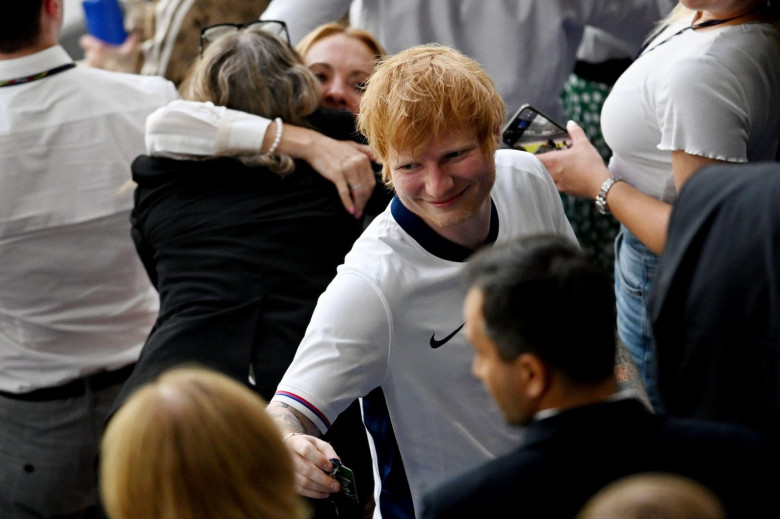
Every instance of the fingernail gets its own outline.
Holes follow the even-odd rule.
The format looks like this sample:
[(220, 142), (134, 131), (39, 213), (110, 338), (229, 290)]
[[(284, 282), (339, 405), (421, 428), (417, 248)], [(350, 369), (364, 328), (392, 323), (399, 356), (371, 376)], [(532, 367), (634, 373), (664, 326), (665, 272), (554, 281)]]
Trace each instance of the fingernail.
[(339, 484), (338, 482), (334, 482), (330, 484), (330, 489), (334, 491), (339, 491)]

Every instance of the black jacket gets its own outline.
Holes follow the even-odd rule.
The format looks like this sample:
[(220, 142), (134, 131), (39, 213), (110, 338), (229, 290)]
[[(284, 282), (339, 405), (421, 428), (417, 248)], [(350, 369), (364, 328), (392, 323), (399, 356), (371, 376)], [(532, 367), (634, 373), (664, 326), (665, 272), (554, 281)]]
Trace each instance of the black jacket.
[[(648, 471), (669, 471), (690, 477), (707, 485), (726, 501), (729, 519), (776, 516), (777, 507), (776, 500), (768, 490), (776, 480), (775, 469), (767, 458), (768, 448), (762, 436), (755, 432), (735, 426), (671, 419), (652, 414), (638, 400), (630, 399), (595, 404), (568, 410), (528, 426), (522, 445), (510, 453), (472, 469), (442, 484), (423, 498), (423, 518), (516, 517), (526, 519), (572, 519), (591, 496), (605, 485), (625, 475)], [(761, 469), (770, 471), (766, 480)]]
[(780, 163), (755, 163), (746, 165), (710, 166), (693, 175), (685, 184), (672, 213), (665, 252), (660, 259), (650, 303), (656, 346), (658, 388), (665, 411), (671, 414), (737, 422), (780, 433)]

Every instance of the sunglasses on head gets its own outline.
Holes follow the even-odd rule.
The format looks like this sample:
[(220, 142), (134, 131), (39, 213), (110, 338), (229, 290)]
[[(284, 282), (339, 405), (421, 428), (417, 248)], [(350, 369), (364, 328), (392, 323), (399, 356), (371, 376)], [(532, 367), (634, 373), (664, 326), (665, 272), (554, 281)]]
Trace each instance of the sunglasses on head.
[(256, 20), (250, 22), (241, 24), (225, 23), (217, 24), (203, 28), (200, 32), (200, 40), (199, 53), (201, 58), (206, 47), (213, 42), (222, 37), (239, 31), (244, 30), (269, 33), (281, 38), (290, 46), (290, 39), (287, 27), (284, 21), (276, 20)]

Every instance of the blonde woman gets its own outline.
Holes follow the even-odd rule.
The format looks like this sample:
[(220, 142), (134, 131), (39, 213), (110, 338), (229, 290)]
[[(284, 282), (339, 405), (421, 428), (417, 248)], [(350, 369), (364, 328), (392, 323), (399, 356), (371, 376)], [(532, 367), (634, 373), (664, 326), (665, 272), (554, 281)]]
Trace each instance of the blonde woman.
[(385, 55), (384, 49), (372, 34), (365, 30), (336, 23), (327, 23), (316, 28), (305, 36), (296, 47), (304, 62), (315, 74), (322, 84), (323, 96), (323, 106), (348, 110), (355, 114), (359, 113), (360, 100), (365, 89), (365, 82), (373, 71), (378, 60)]
[(663, 472), (646, 472), (623, 477), (606, 486), (592, 497), (585, 505), (575, 519), (726, 519), (726, 515), (721, 499), (705, 486), (687, 477), (678, 474)]
[(594, 200), (600, 212), (612, 214), (622, 225), (615, 244), (615, 280), (618, 312), (617, 323), (620, 336), (638, 367), (652, 404), (660, 409), (654, 374), (653, 342), (646, 301), (653, 284), (658, 255), (663, 252), (670, 213), (678, 191), (688, 178), (702, 166), (719, 162), (741, 163), (775, 159), (780, 131), (780, 36), (777, 23), (780, 7), (766, 0), (683, 0), (645, 45), (643, 52), (616, 82), (602, 109), (602, 131), (613, 154), (608, 168), (579, 126), (571, 122), (568, 127), (574, 142), (572, 149), (540, 155), (561, 192)]
[(295, 490), (292, 462), (276, 427), (264, 411), (266, 403), (249, 389), (229, 377), (200, 368), (180, 368), (165, 373), (156, 380), (140, 388), (114, 416), (103, 437), (101, 451), (101, 495), (110, 519), (305, 519), (311, 516)]

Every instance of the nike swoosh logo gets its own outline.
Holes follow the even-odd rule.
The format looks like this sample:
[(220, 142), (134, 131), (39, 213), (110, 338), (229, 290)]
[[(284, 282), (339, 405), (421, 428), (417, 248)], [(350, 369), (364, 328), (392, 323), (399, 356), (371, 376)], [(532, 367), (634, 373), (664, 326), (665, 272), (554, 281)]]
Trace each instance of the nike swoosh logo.
[(438, 341), (435, 337), (435, 333), (431, 336), (430, 341), (430, 347), (434, 349), (441, 347), (451, 339), (462, 329), (465, 324), (465, 322), (444, 338)]

